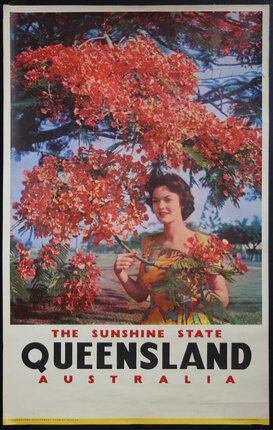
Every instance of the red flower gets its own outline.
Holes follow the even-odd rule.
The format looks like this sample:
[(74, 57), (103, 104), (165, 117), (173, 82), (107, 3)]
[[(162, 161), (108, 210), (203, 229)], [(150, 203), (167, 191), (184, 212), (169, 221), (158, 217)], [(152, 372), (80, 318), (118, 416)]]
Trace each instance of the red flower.
[(83, 251), (80, 249), (76, 251), (76, 255), (70, 258), (70, 263), (73, 270), (70, 276), (63, 282), (63, 292), (58, 296), (57, 301), (61, 308), (73, 312), (90, 312), (90, 307), (94, 301), (95, 297), (99, 290), (97, 286), (97, 281), (100, 274), (100, 270), (96, 265), (94, 254), (83, 254)]
[(36, 271), (34, 265), (34, 259), (30, 257), (32, 250), (30, 249), (25, 249), (23, 244), (22, 243), (18, 243), (17, 242), (16, 247), (19, 252), (20, 258), (18, 265), (18, 271), (24, 282), (28, 283), (32, 281), (36, 274)]

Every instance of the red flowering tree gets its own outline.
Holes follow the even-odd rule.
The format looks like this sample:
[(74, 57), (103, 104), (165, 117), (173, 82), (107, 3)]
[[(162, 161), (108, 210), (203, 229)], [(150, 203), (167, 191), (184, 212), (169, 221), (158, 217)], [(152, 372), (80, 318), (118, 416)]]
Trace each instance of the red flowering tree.
[[(237, 64), (248, 68), (248, 73), (235, 71), (232, 75), (222, 80), (213, 79), (204, 84), (204, 90), (195, 94), (202, 103), (209, 104), (223, 114), (223, 106), (229, 106), (230, 113), (246, 118), (253, 124), (261, 115), (261, 73), (255, 71), (255, 67), (261, 65), (262, 53), (261, 39), (262, 25), (262, 12), (235, 12), (219, 11), (209, 12), (179, 11), (168, 13), (164, 12), (82, 13), (11, 13), (12, 36), (11, 41), (11, 52), (12, 58), (27, 50), (53, 45), (78, 46), (90, 39), (95, 43), (103, 41), (106, 32), (114, 44), (123, 44), (128, 40), (142, 34), (155, 41), (158, 47), (165, 53), (182, 52), (192, 59), (199, 70), (207, 70), (220, 65), (222, 69)], [(12, 118), (16, 125), (12, 130), (12, 146), (19, 151), (57, 151), (68, 144), (70, 136), (78, 133), (79, 129), (74, 120), (73, 105), (66, 103), (67, 113), (66, 122), (46, 131), (42, 130), (40, 117), (35, 117), (35, 109), (36, 101), (32, 94), (26, 93), (19, 84), (12, 94)], [(111, 134), (111, 130), (102, 129), (96, 133), (103, 136)], [(85, 123), (80, 130), (87, 130), (92, 137), (92, 128)], [(225, 56), (233, 56), (233, 62), (227, 61)]]
[(114, 130), (119, 141), (117, 148), (142, 154), (142, 163), (161, 163), (174, 168), (183, 166), (184, 170), (191, 169), (195, 172), (203, 169), (207, 172), (203, 184), (213, 188), (216, 184), (223, 196), (231, 198), (235, 205), (243, 193), (246, 185), (260, 188), (261, 157), (261, 140), (257, 129), (247, 127), (245, 122), (232, 117), (221, 120), (200, 103), (195, 101), (193, 97), (197, 85), (196, 68), (190, 60), (182, 53), (166, 56), (156, 47), (155, 43), (143, 37), (139, 37), (121, 46), (116, 45), (85, 43), (78, 47), (51, 46), (32, 51), (26, 51), (18, 56), (14, 65), (13, 72), (19, 71), (25, 90), (37, 100), (36, 113), (44, 119), (61, 123), (66, 121), (67, 105), (73, 105), (74, 119), (79, 126), (86, 124), (99, 132), (105, 123)]
[[(99, 133), (106, 125), (116, 136), (116, 144), (105, 152), (94, 145), (80, 147), (77, 153), (67, 160), (51, 156), (43, 158), (42, 162), (30, 172), (25, 172), (24, 188), (20, 202), (14, 204), (16, 220), (26, 229), (33, 229), (36, 235), (49, 238), (54, 245), (67, 244), (71, 238), (80, 236), (86, 241), (92, 236), (97, 244), (102, 240), (110, 241), (115, 234), (125, 237), (147, 218), (143, 201), (145, 183), (148, 177), (148, 172), (156, 166), (189, 170), (194, 173), (204, 171), (201, 184), (209, 187), (211, 203), (218, 205), (228, 198), (236, 205), (245, 192), (245, 187), (253, 187), (259, 191), (261, 183), (261, 139), (259, 130), (247, 127), (245, 121), (230, 117), (222, 121), (194, 98), (197, 83), (195, 65), (182, 53), (166, 55), (160, 51), (154, 42), (141, 35), (121, 44), (113, 44), (105, 33), (106, 44), (89, 41), (77, 46), (53, 45), (24, 52), (17, 56), (12, 68), (14, 84), (19, 82), (25, 93), (35, 101), (37, 118), (65, 125), (72, 108), (74, 121), (79, 127), (86, 126)], [(69, 295), (77, 291), (74, 280)], [(32, 264), (26, 263), (24, 269), (33, 270)], [(72, 309), (69, 303), (67, 309)]]

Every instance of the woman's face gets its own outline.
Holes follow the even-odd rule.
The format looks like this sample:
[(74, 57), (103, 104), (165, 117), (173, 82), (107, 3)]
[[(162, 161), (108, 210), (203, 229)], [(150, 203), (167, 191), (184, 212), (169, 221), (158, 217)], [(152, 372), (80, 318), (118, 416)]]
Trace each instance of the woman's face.
[(181, 207), (180, 200), (178, 194), (174, 193), (169, 190), (167, 186), (160, 186), (155, 188), (152, 195), (152, 207), (153, 211), (160, 222), (164, 224), (168, 224), (178, 219), (178, 218), (182, 218), (181, 211)]

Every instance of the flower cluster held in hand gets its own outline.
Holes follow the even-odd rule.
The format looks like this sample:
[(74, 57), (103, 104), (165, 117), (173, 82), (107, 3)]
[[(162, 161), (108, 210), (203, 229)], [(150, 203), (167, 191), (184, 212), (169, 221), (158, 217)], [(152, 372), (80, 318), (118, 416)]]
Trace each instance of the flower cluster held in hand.
[[(194, 300), (199, 300), (203, 305), (207, 306), (207, 300), (217, 302), (217, 307), (220, 303), (216, 294), (210, 289), (211, 278), (220, 275), (224, 277), (227, 281), (232, 282), (234, 275), (240, 275), (245, 273), (249, 270), (238, 257), (232, 257), (231, 252), (233, 247), (225, 240), (221, 241), (214, 236), (209, 236), (206, 240), (202, 240), (196, 235), (187, 240), (188, 253), (174, 250), (169, 250), (170, 254), (175, 257), (174, 261), (161, 278), (157, 286), (161, 290), (165, 291), (177, 304), (181, 305), (185, 300), (185, 298), (190, 297)], [(168, 251), (163, 249), (162, 254)]]
[(227, 275), (240, 274), (247, 272), (248, 270), (238, 257), (233, 258), (231, 254), (233, 247), (226, 239), (220, 240), (212, 235), (205, 241), (201, 241), (196, 235), (187, 240), (188, 246), (188, 255), (198, 262), (201, 270), (207, 273), (215, 274), (215, 272), (220, 272), (223, 270), (227, 271)]

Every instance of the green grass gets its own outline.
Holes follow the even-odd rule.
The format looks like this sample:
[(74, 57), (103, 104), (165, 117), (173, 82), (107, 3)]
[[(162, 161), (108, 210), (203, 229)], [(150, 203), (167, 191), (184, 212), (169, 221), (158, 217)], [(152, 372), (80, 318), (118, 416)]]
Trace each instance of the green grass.
[[(108, 254), (106, 255), (100, 255), (98, 259), (102, 271), (102, 275), (100, 283), (101, 291), (96, 298), (93, 308), (88, 314), (81, 313), (76, 315), (72, 315), (60, 310), (53, 306), (34, 306), (28, 303), (13, 304), (11, 311), (13, 324), (80, 324), (84, 325), (89, 324), (140, 324), (145, 309), (149, 306), (148, 300), (142, 303), (138, 303), (131, 299), (121, 286), (113, 272), (114, 254)], [(249, 264), (249, 272), (235, 278), (235, 282), (229, 284), (230, 301), (227, 311), (234, 320), (234, 324), (262, 324), (261, 264)], [(138, 269), (134, 268), (129, 275), (136, 277)]]
[(249, 265), (249, 272), (243, 275), (236, 277), (235, 282), (231, 283), (228, 285), (230, 296), (230, 301), (227, 311), (235, 319), (237, 324), (262, 324), (262, 309), (261, 266), (257, 264), (254, 265)]

